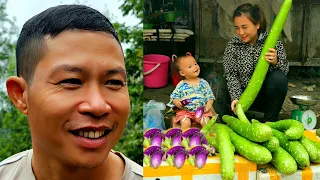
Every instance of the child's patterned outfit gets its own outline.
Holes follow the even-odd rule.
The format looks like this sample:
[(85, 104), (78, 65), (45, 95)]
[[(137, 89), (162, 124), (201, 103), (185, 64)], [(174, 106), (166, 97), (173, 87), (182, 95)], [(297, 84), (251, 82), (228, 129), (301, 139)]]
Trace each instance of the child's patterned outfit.
[[(192, 119), (195, 120), (194, 117), (194, 113), (198, 107), (205, 106), (209, 100), (215, 99), (214, 95), (208, 82), (205, 80), (201, 78), (199, 84), (196, 86), (192, 86), (187, 83), (183, 80), (179, 82), (175, 89), (170, 96), (172, 104), (173, 99), (180, 99), (178, 100), (190, 99), (191, 102), (188, 105), (184, 106), (184, 110), (178, 110), (176, 114), (176, 119), (175, 121), (177, 122), (187, 117)], [(204, 114), (205, 118), (207, 116), (212, 116), (212, 114), (210, 110), (208, 115), (208, 113)]]

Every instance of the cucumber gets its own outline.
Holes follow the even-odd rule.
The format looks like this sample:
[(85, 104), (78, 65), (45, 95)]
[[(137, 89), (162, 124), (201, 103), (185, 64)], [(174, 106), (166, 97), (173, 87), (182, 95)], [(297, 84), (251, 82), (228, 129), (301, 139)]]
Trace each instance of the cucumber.
[(265, 147), (259, 144), (257, 144), (246, 139), (242, 137), (236, 133), (230, 128), (225, 125), (217, 123), (214, 127), (215, 128), (225, 127), (228, 131), (230, 139), (232, 143), (235, 147), (236, 151), (237, 152), (241, 155), (249, 160), (258, 164), (266, 164), (270, 162), (272, 158), (272, 156), (269, 150)]
[(297, 171), (297, 166), (296, 162), (292, 156), (285, 150), (280, 146), (279, 145), (279, 141), (276, 137), (272, 136), (269, 140), (262, 144), (272, 153), (272, 158), (271, 162), (278, 171), (285, 174), (292, 174)]
[(243, 122), (250, 124), (250, 122), (247, 118), (242, 108), (242, 105), (241, 104), (237, 104), (236, 109), (237, 115), (239, 119)]
[[(217, 153), (218, 151), (219, 153), (219, 148), (217, 140), (217, 137), (211, 136), (209, 135), (211, 134), (204, 134), (204, 135), (208, 142), (211, 146), (215, 147)], [(235, 148), (233, 144), (231, 144), (233, 152), (235, 152)]]
[(296, 161), (298, 163), (298, 167), (302, 169), (303, 169), (309, 166), (310, 164), (309, 155), (307, 151), (301, 143), (297, 141), (291, 141), (281, 132), (275, 129), (272, 129), (273, 133), (274, 136), (279, 140), (280, 146), (286, 150)]
[(279, 141), (276, 137), (272, 136), (271, 137), (268, 141), (267, 141), (263, 143), (263, 147), (264, 146), (271, 152), (273, 152), (277, 150), (277, 149), (280, 145), (279, 146)]
[(212, 117), (210, 121), (208, 121), (208, 123), (204, 126), (201, 128), (201, 133), (206, 134), (208, 133), (210, 129), (215, 123), (218, 117), (218, 114), (216, 114), (216, 115)]
[(234, 157), (234, 153), (228, 132), (227, 133), (226, 127), (222, 126), (216, 131), (217, 138), (217, 142), (220, 150), (221, 149), (223, 150), (219, 152), (220, 156), (220, 164), (221, 170), (220, 168), (221, 174), (221, 176), (223, 180), (233, 180), (234, 178), (235, 172)]
[(222, 120), (228, 124), (230, 128), (238, 134), (245, 138), (254, 142), (264, 142), (270, 139), (272, 135), (272, 129), (268, 126), (265, 124), (261, 123), (257, 123), (249, 124), (242, 121), (232, 116), (226, 115), (225, 114), (222, 118)]
[(320, 143), (313, 140), (311, 140), (317, 149), (317, 157), (314, 162), (315, 163), (320, 163)]
[(272, 153), (272, 158), (271, 162), (275, 167), (278, 171), (284, 174), (292, 174), (296, 172), (297, 170), (297, 164), (294, 158), (284, 149), (280, 146), (278, 146)]
[(304, 131), (304, 127), (299, 121), (290, 119), (285, 119), (287, 120), (282, 120), (275, 122), (271, 122), (265, 123), (269, 126), (274, 129), (276, 129), (280, 131), (284, 131), (285, 133), (285, 134), (289, 140), (296, 140), (300, 139), (303, 135)]
[(241, 109), (245, 112), (247, 111), (254, 101), (258, 94), (261, 88), (266, 75), (268, 71), (269, 64), (270, 63), (265, 60), (265, 53), (267, 53), (269, 48), (274, 48), (280, 35), (287, 18), (288, 14), (289, 14), (292, 3), (292, 0), (284, 0), (284, 1), (274, 21), (264, 45), (257, 64), (253, 74), (248, 84), (248, 85), (240, 97), (238, 102), (236, 106), (241, 105), (241, 108), (236, 108), (237, 114), (238, 114), (240, 109)]
[(311, 163), (312, 162), (316, 162), (317, 160), (318, 154), (318, 150), (315, 144), (310, 140), (306, 137), (304, 136), (303, 135), (299, 141), (305, 148), (307, 151), (309, 155)]

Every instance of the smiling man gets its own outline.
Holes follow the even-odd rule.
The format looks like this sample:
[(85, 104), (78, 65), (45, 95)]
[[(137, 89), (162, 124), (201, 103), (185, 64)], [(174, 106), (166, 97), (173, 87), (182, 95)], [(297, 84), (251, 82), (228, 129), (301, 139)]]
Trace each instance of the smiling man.
[(111, 150), (122, 136), (130, 111), (130, 103), (128, 89), (126, 83), (126, 72), (123, 52), (116, 33), (112, 25), (107, 18), (97, 11), (89, 7), (77, 5), (62, 5), (50, 8), (32, 18), (24, 25), (17, 43), (16, 51), (17, 65), (17, 76), (9, 78), (6, 83), (8, 94), (13, 103), (21, 112), (27, 116), (31, 131), (33, 149), (25, 151), (8, 158), (0, 163), (0, 179), (13, 180), (27, 179), (34, 180), (42, 180), (46, 179), (59, 180), (65, 179), (72, 180), (88, 179), (92, 180), (115, 179), (142, 179), (142, 167), (118, 152)]

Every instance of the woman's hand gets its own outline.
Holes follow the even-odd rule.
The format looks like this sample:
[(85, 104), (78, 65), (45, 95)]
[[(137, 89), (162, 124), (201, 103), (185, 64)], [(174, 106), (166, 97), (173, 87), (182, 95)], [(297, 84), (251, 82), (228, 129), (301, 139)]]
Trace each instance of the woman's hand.
[(180, 109), (184, 109), (183, 108), (181, 101), (178, 99), (174, 99), (173, 102), (174, 105)]
[(265, 58), (267, 62), (268, 61), (271, 65), (275, 66), (278, 62), (277, 55), (277, 51), (273, 48), (269, 48), (269, 52), (265, 54)]
[(232, 101), (231, 106), (231, 110), (236, 114), (237, 114), (236, 111), (236, 104), (237, 104), (239, 100), (237, 99), (236, 99)]

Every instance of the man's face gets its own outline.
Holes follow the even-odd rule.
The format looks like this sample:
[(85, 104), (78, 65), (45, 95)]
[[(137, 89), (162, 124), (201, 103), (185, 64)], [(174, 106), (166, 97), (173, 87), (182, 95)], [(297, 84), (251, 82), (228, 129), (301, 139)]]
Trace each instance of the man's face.
[(112, 35), (102, 32), (78, 31), (75, 30), (63, 32), (56, 37), (46, 39), (46, 49), (45, 55), (38, 64), (36, 68), (33, 81), (28, 88), (27, 94), (25, 94), (27, 101), (27, 112), (32, 134), (33, 146), (34, 151), (43, 157), (52, 160), (57, 160), (63, 163), (80, 167), (85, 167), (89, 168), (97, 166), (104, 162), (110, 151), (118, 141), (122, 134), (126, 124), (130, 109), (130, 104), (128, 90), (126, 84), (126, 78), (124, 60), (121, 48)]

